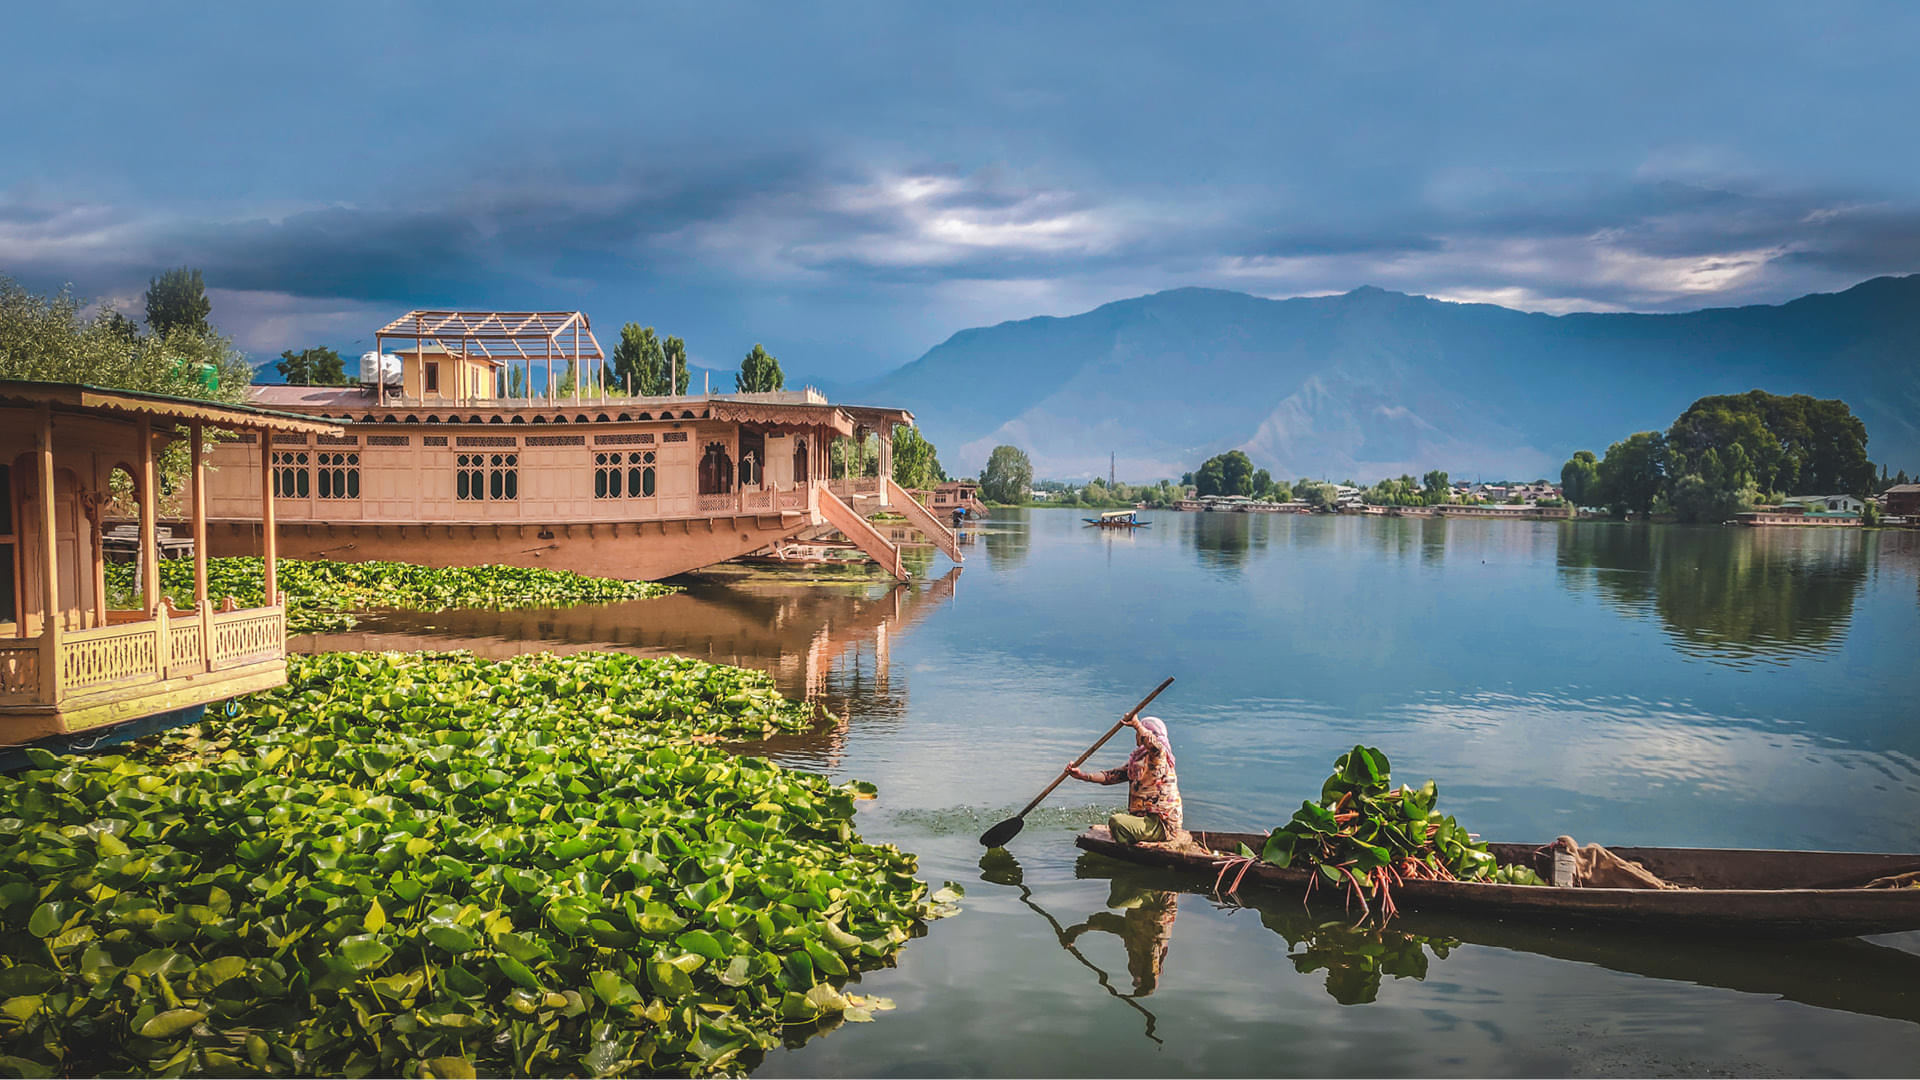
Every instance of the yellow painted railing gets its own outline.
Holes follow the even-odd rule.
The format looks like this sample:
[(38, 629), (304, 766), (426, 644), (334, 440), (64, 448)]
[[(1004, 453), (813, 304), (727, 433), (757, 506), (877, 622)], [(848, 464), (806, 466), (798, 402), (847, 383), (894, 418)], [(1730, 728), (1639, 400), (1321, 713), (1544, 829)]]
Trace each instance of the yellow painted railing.
[(285, 610), (273, 607), (203, 615), (193, 612), (140, 620), (113, 619), (105, 626), (65, 633), (60, 640), (54, 701), (49, 701), (41, 680), (40, 639), (0, 639), (0, 704), (53, 704), (71, 697), (182, 678), (279, 659), (285, 651)]

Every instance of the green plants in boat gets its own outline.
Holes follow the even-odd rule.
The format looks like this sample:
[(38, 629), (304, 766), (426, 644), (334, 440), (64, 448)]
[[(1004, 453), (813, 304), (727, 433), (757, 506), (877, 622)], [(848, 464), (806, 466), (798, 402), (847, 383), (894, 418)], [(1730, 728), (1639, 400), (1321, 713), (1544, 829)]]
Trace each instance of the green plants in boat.
[(1372, 913), (1368, 898), (1377, 899), (1381, 916), (1389, 919), (1395, 912), (1390, 888), (1405, 879), (1480, 881), (1533, 885), (1542, 884), (1530, 869), (1498, 866), (1493, 855), (1453, 818), (1436, 812), (1437, 786), (1431, 779), (1418, 789), (1391, 786), (1388, 758), (1376, 748), (1357, 746), (1336, 761), (1333, 774), (1324, 782), (1318, 801), (1305, 801), (1288, 823), (1271, 831), (1257, 857), (1276, 866), (1310, 869), (1309, 889), (1321, 883), (1343, 888), (1362, 905), (1363, 919)]

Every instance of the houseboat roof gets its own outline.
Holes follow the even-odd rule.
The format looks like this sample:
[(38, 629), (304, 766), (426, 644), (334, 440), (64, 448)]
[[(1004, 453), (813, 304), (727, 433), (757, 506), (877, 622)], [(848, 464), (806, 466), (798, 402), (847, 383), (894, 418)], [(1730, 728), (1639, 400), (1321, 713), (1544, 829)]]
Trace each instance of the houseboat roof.
[(96, 410), (182, 422), (199, 421), (230, 428), (263, 428), (290, 433), (339, 434), (342, 430), (337, 424), (310, 416), (247, 405), (240, 405), (133, 390), (100, 387), (87, 384), (0, 379), (0, 399), (11, 403), (44, 404), (65, 409)]
[[(358, 386), (334, 387), (257, 385), (252, 388), (252, 400), (259, 406), (332, 416), (348, 421), (403, 420), (402, 414), (430, 422), (457, 422), (487, 415), (489, 423), (504, 415), (553, 412), (567, 414), (567, 421), (604, 420), (706, 419), (780, 426), (826, 426), (850, 437), (858, 427), (877, 428), (885, 423), (913, 424), (913, 414), (905, 409), (832, 404), (816, 390), (664, 397), (553, 398), (494, 398), (468, 402), (404, 400), (390, 395), (382, 405), (373, 388)], [(372, 410), (391, 415), (376, 417)]]

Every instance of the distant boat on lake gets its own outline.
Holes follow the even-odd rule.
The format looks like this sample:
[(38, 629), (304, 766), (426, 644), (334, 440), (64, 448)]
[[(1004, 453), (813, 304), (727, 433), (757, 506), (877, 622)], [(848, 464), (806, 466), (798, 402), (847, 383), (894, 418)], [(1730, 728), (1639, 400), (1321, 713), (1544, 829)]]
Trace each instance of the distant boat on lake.
[(1149, 527), (1151, 522), (1138, 520), (1137, 510), (1115, 510), (1101, 513), (1098, 517), (1083, 518), (1088, 525), (1107, 528), (1130, 528)]

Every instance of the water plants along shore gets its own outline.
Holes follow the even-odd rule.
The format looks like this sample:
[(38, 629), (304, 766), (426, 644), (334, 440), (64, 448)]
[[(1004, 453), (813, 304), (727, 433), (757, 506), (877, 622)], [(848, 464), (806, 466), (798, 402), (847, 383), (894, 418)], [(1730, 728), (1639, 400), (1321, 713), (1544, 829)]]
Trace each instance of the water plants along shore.
[[(454, 609), (510, 610), (611, 602), (655, 597), (675, 591), (673, 587), (652, 582), (593, 577), (562, 570), (491, 565), (471, 567), (432, 567), (389, 561), (348, 562), (277, 559), (278, 585), (286, 600), (290, 634), (349, 629), (355, 624), (353, 613), (382, 609), (401, 609), (430, 612)], [(259, 556), (209, 558), (209, 595), (217, 600), (231, 595), (244, 607), (264, 602), (264, 566)], [(190, 560), (165, 560), (160, 563), (162, 591), (180, 608), (190, 607), (193, 594), (193, 568)], [(118, 606), (134, 606), (134, 566), (129, 563), (112, 563), (107, 566), (108, 589)]]
[(0, 780), (0, 1068), (22, 1074), (217, 1073), (433, 1076), (739, 1072), (742, 1056), (774, 1046), (787, 1026), (832, 1017), (863, 1021), (888, 1003), (847, 993), (847, 976), (886, 963), (924, 920), (952, 911), (953, 889), (928, 896), (911, 855), (855, 837), (852, 807), (867, 785), (839, 784), (697, 742), (808, 727), (808, 707), (780, 698), (767, 675), (693, 661), (592, 653), (480, 662), (466, 655), (344, 653), (291, 658), (287, 687), (241, 699), (239, 711), (99, 759), (35, 754), (35, 768)]

